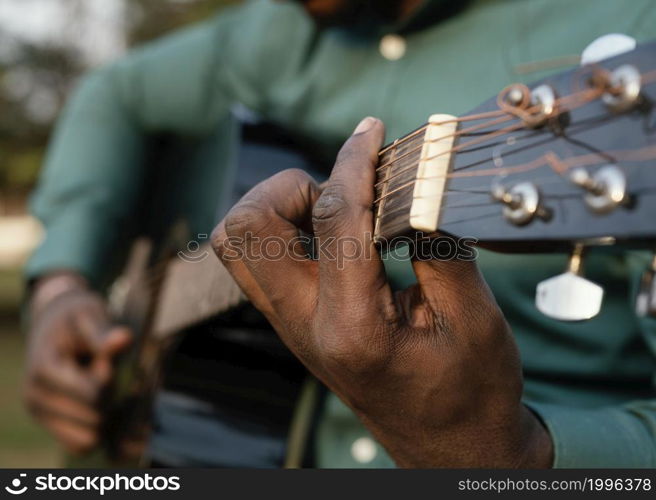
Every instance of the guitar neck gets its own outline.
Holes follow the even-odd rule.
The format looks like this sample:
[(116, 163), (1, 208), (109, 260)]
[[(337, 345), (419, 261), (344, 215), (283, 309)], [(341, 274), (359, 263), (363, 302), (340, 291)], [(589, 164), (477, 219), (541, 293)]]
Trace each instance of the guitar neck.
[(427, 124), (383, 148), (379, 154), (379, 163), (376, 169), (375, 195), (374, 208), (375, 217), (374, 240), (379, 241), (385, 239), (389, 240), (405, 233), (412, 229), (429, 233), (436, 231), (440, 213), (440, 203), (446, 184), (446, 176), (450, 168), (452, 157), (451, 151), (454, 141), (458, 122), (455, 116), (443, 114), (432, 115)]

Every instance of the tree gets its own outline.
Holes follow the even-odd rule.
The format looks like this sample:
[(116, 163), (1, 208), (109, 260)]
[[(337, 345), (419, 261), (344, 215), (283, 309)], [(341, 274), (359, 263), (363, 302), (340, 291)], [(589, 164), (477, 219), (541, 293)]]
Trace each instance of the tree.
[[(33, 33), (23, 33), (12, 24), (11, 29), (0, 24), (0, 214), (24, 210), (24, 202), (36, 179), (53, 125), (75, 83), (97, 60), (85, 38), (78, 33), (84, 33), (85, 24), (91, 21), (91, 5), (103, 2), (103, 8), (112, 1), (123, 14), (114, 20), (115, 44), (118, 50), (158, 37), (176, 28), (208, 17), (219, 8), (239, 0), (94, 0), (47, 0), (50, 10), (55, 2), (64, 15), (58, 16), (63, 21), (53, 34), (39, 38)], [(0, 0), (12, 5), (14, 9), (27, 8), (24, 0)]]

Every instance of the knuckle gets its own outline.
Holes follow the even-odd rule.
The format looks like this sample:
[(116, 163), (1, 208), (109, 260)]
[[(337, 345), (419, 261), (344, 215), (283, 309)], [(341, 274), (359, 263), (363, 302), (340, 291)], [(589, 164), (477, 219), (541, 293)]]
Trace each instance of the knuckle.
[(386, 358), (380, 353), (376, 351), (363, 350), (349, 342), (330, 342), (324, 352), (326, 360), (333, 366), (345, 368), (350, 372), (362, 376), (373, 373), (380, 372), (386, 364)]
[(228, 214), (225, 219), (225, 233), (230, 238), (244, 238), (249, 234), (257, 234), (263, 231), (266, 227), (270, 216), (269, 211), (256, 197), (250, 197), (238, 203)]
[(221, 225), (218, 225), (212, 232), (210, 236), (210, 240), (211, 246), (215, 254), (216, 254), (221, 260), (225, 252), (225, 241), (226, 235)]
[(348, 220), (349, 206), (347, 201), (344, 197), (341, 189), (334, 184), (327, 187), (320, 196), (315, 205), (312, 212), (312, 223), (316, 234), (325, 234), (334, 232), (340, 229)]
[(297, 186), (304, 185), (313, 180), (310, 175), (301, 169), (297, 168), (292, 168), (281, 171), (273, 176), (278, 179), (291, 186)]

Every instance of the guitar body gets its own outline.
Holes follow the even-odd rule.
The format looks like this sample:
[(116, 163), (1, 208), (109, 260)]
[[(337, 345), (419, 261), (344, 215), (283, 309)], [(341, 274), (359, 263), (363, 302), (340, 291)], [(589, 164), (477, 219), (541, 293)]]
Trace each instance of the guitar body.
[[(213, 350), (231, 352), (236, 356), (259, 357), (258, 348), (251, 350), (250, 344), (261, 345), (268, 353), (276, 353), (285, 365), (280, 368), (297, 387), (290, 390), (296, 394), (305, 378), (305, 370), (290, 354), (258, 312), (247, 303), (245, 296), (215, 256), (208, 242), (197, 242), (185, 229), (184, 224), (179, 223), (174, 225), (155, 258), (153, 254), (153, 242), (143, 238), (135, 242), (123, 272), (112, 288), (110, 302), (113, 316), (117, 322), (129, 325), (136, 333), (136, 342), (120, 362), (118, 380), (108, 396), (107, 425), (104, 432), (102, 456), (114, 466), (144, 465), (148, 463), (146, 452), (152, 428), (154, 397), (163, 383), (183, 392), (203, 392), (177, 387), (176, 376), (167, 381), (165, 366), (169, 358), (176, 365), (175, 349), (199, 349), (198, 345), (211, 345)], [(282, 132), (268, 124), (245, 124), (243, 128), (238, 164), (228, 206), (232, 205), (255, 184), (286, 168), (302, 168), (318, 179), (326, 174), (309, 166), (320, 163), (311, 159)], [(282, 415), (280, 427), (289, 427), (289, 419)]]

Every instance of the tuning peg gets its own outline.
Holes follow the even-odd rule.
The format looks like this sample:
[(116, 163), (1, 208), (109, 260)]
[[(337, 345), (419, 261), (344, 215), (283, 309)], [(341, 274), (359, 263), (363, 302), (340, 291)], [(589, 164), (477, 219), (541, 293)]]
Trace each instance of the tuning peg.
[[(625, 112), (645, 102), (641, 97), (641, 74), (637, 67), (626, 64), (611, 70), (609, 85), (616, 91), (603, 93), (602, 101), (614, 112)], [(637, 43), (635, 39), (625, 34), (612, 33), (604, 35), (596, 39), (585, 48), (581, 55), (581, 66), (594, 64), (609, 58), (635, 50)]]
[(544, 314), (552, 318), (564, 321), (580, 321), (589, 319), (597, 315), (600, 311), (604, 293), (603, 287), (582, 277), (582, 270), (584, 247), (581, 243), (576, 245), (569, 259), (566, 272), (538, 284), (536, 294), (536, 307)]
[(604, 214), (610, 212), (619, 206), (625, 204), (630, 201), (630, 196), (627, 195), (627, 186), (626, 177), (623, 171), (618, 167), (614, 165), (607, 165), (600, 168), (592, 175), (583, 167), (579, 167), (572, 170), (569, 176), (570, 181), (587, 192), (584, 199), (587, 206), (594, 212), (600, 214)]
[(641, 317), (648, 317), (646, 316), (656, 317), (656, 254), (654, 254), (649, 268), (643, 273), (639, 290), (636, 301), (636, 314)]
[(551, 220), (552, 212), (541, 204), (541, 195), (540, 191), (533, 183), (527, 182), (522, 182), (508, 188), (497, 182), (492, 184), (491, 193), (492, 199), (503, 204), (503, 216), (510, 222), (518, 226), (522, 226), (527, 224), (537, 217), (545, 221)]
[(628, 35), (616, 33), (611, 33), (599, 37), (589, 44), (583, 51), (581, 55), (581, 65), (593, 64), (617, 55), (635, 50), (637, 44), (636, 40)]

